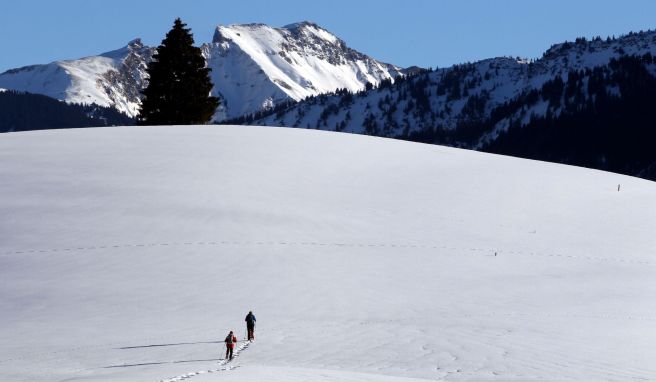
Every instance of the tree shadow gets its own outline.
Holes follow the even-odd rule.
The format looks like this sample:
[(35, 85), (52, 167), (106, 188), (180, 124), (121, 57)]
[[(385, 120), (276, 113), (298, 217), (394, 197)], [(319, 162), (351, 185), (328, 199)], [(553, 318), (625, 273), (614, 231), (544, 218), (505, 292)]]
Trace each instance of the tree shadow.
[(180, 343), (158, 344), (141, 345), (135, 346), (131, 346), (116, 348), (114, 349), (120, 350), (124, 350), (144, 348), (157, 347), (180, 346), (188, 345), (207, 344), (216, 344), (224, 342), (222, 341), (202, 341), (200, 342), (192, 342)]
[(207, 362), (222, 361), (221, 357), (216, 359), (209, 359), (187, 360), (172, 361), (160, 362), (150, 362), (131, 364), (127, 364), (107, 366), (102, 368), (108, 369), (113, 368), (125, 368), (132, 367), (147, 366), (154, 365), (171, 364), (186, 363)]

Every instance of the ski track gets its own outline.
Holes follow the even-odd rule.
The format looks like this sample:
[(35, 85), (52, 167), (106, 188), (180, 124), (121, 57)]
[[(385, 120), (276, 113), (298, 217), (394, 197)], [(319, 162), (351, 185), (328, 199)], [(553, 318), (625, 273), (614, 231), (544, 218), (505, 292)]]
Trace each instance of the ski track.
[(460, 251), (474, 255), (483, 256), (494, 256), (494, 254), (504, 254), (526, 256), (545, 257), (600, 262), (611, 262), (650, 265), (656, 264), (652, 261), (627, 259), (616, 257), (601, 257), (585, 255), (575, 255), (552, 253), (526, 252), (521, 251), (481, 248), (458, 247), (443, 245), (409, 244), (379, 243), (348, 243), (276, 241), (225, 241), (218, 241), (178, 242), (164, 243), (136, 243), (90, 246), (74, 246), (65, 248), (43, 249), (11, 250), (3, 252), (3, 256), (19, 254), (86, 251), (112, 249), (166, 246), (245, 246), (249, 245), (262, 246), (323, 246), (346, 247), (366, 247), (416, 249), (441, 249), (453, 251)]
[(251, 343), (251, 341), (244, 341), (239, 347), (235, 348), (233, 358), (232, 360), (228, 359), (224, 359), (219, 362), (219, 368), (198, 371), (186, 373), (178, 376), (160, 380), (160, 382), (176, 382), (185, 380), (201, 374), (218, 372), (236, 369), (240, 365), (233, 366), (229, 365), (233, 360), (239, 356), (241, 352), (247, 349)]

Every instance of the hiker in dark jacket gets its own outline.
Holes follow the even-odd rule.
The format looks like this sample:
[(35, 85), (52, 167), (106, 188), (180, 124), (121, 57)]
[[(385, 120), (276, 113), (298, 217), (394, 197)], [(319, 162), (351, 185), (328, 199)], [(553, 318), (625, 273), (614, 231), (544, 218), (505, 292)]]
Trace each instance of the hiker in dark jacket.
[(256, 319), (252, 311), (249, 311), (249, 312), (245, 319), (247, 325), (248, 339), (249, 340), (254, 340), (254, 332)]
[(236, 335), (235, 337), (232, 330), (224, 340), (226, 344), (226, 354), (225, 359), (230, 361), (233, 357), (233, 351), (235, 344), (237, 341)]

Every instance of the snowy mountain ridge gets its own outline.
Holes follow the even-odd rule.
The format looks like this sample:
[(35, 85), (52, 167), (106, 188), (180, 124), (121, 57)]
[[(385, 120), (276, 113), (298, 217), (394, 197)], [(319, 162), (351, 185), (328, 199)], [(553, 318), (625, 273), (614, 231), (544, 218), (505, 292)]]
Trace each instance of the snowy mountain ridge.
[(44, 95), (70, 103), (88, 104), (95, 103), (101, 106), (112, 106), (131, 117), (137, 114), (140, 103), (140, 89), (145, 86), (147, 79), (146, 67), (152, 56), (154, 49), (143, 44), (140, 39), (134, 39), (122, 48), (95, 56), (86, 57), (75, 60), (64, 60), (42, 65), (33, 65), (6, 71), (0, 75), (0, 86), (9, 89)]
[[(283, 100), (296, 100), (341, 88), (357, 91), (363, 88), (368, 81), (373, 84), (399, 76), (401, 68), (380, 62), (347, 46), (342, 40), (314, 23), (300, 22), (277, 29), (263, 24), (217, 26), (212, 43), (201, 44), (201, 48), (207, 60), (215, 87), (212, 92), (222, 100), (222, 106), (217, 110), (216, 119), (232, 118), (273, 106)], [(102, 106), (112, 106), (130, 116), (137, 116), (140, 100), (140, 91), (147, 83), (146, 67), (156, 49), (143, 45), (140, 39), (135, 39), (121, 49), (75, 60), (56, 61), (49, 64), (28, 66), (9, 70), (0, 75), (0, 87), (45, 95), (71, 103), (95, 103)]]

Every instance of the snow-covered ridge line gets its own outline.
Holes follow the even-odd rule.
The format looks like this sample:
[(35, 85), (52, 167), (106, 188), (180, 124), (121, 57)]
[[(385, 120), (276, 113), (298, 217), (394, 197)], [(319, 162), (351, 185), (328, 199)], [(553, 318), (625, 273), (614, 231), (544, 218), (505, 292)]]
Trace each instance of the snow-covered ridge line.
[(131, 116), (136, 115), (140, 102), (140, 89), (145, 86), (147, 79), (146, 66), (152, 56), (154, 49), (143, 45), (140, 39), (134, 39), (122, 48), (95, 56), (90, 56), (74, 60), (64, 60), (42, 65), (32, 65), (6, 71), (0, 75), (0, 86), (11, 89), (44, 95), (71, 103), (89, 104), (93, 103), (103, 106), (112, 106), (124, 113)]

